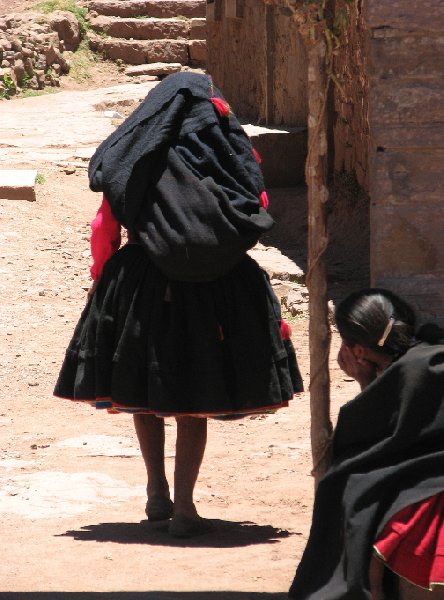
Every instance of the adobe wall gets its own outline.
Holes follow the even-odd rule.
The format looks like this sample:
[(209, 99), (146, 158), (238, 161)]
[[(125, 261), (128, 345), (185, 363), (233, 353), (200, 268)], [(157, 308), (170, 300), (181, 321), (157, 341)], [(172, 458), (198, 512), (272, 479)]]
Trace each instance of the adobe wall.
[(243, 18), (225, 18), (225, 3), (221, 1), (222, 12), (217, 15), (215, 21), (207, 17), (207, 39), (208, 57), (207, 72), (212, 75), (215, 85), (219, 87), (239, 118), (248, 120), (257, 123), (265, 114), (266, 43), (264, 39), (260, 34), (264, 29), (265, 6), (253, 0), (245, 3), (244, 14)]
[(361, 2), (355, 2), (347, 7), (347, 24), (340, 36), (340, 48), (335, 57), (334, 71), (340, 85), (334, 85), (334, 107), (333, 124), (334, 146), (334, 171), (354, 172), (359, 185), (367, 192), (369, 188), (368, 173), (369, 147), (368, 98), (368, 50), (364, 10), (366, 6)]
[(441, 0), (399, 2), (391, 0), (366, 0), (366, 22), (369, 32), (369, 119), (372, 142), (369, 166), (369, 190), (371, 198), (370, 224), (371, 230), (371, 272), (373, 284), (390, 288), (406, 297), (419, 310), (422, 320), (429, 318), (437, 319), (444, 324), (444, 150), (443, 146), (444, 132), (444, 4)]
[[(301, 39), (290, 16), (283, 8), (267, 6), (259, 0), (215, 0), (211, 3), (212, 11), (207, 20), (208, 70), (240, 118), (256, 124), (270, 124), (289, 127), (306, 125), (307, 105), (306, 83), (307, 75), (305, 52)], [(236, 6), (241, 17), (230, 16), (236, 13)]]

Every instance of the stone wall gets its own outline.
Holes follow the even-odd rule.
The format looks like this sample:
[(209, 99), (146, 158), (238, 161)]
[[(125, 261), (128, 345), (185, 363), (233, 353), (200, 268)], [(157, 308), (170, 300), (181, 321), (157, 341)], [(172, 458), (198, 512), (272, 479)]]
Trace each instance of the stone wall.
[(443, 146), (444, 130), (444, 7), (442, 0), (411, 0), (404, 2), (389, 0), (366, 0), (366, 21), (369, 39), (369, 119), (372, 144), (369, 165), (369, 190), (371, 198), (371, 271), (373, 284), (388, 287), (407, 297), (418, 310), (422, 319), (437, 319), (444, 324), (444, 151)]
[(59, 76), (69, 71), (69, 64), (66, 51), (74, 51), (80, 43), (80, 29), (76, 18), (72, 13), (57, 11), (48, 15), (33, 13), (12, 14), (0, 18), (0, 97), (7, 98), (24, 88), (38, 90), (48, 86), (59, 86)]

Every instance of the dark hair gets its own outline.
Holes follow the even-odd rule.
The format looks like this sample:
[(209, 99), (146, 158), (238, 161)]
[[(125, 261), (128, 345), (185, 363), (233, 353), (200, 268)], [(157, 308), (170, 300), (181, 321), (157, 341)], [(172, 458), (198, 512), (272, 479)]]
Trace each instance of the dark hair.
[(391, 291), (380, 288), (369, 288), (351, 294), (340, 303), (335, 312), (336, 325), (343, 340), (349, 345), (360, 344), (379, 352), (383, 352), (398, 357), (405, 353), (411, 345), (414, 337), (415, 321), (415, 315), (413, 309), (403, 300)]

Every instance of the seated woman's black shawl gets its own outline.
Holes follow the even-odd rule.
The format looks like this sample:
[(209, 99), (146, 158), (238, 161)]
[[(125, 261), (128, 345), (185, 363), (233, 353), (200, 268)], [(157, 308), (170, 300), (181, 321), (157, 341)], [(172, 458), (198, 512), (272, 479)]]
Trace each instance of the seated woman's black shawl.
[(99, 146), (89, 165), (90, 188), (94, 191), (103, 191), (114, 215), (132, 234), (133, 238), (144, 246), (153, 262), (171, 279), (186, 281), (208, 281), (230, 271), (245, 255), (245, 251), (253, 246), (262, 234), (272, 226), (273, 220), (260, 205), (259, 199), (264, 187), (262, 174), (248, 138), (235, 116), (221, 117), (209, 98), (221, 96), (208, 76), (194, 73), (179, 73), (166, 78), (149, 93), (143, 103)]
[(398, 510), (444, 490), (444, 342), (434, 345), (422, 343), (412, 348), (352, 401), (341, 408), (334, 437), (332, 466), (320, 483), (316, 494), (310, 536), (290, 590), (290, 597), (299, 600), (370, 600), (368, 571), (374, 540), (384, 525)]

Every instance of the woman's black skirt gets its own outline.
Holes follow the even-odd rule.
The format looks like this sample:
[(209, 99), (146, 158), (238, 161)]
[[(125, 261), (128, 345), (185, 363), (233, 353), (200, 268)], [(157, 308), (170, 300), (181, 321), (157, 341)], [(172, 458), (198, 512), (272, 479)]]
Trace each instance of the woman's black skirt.
[(109, 411), (154, 414), (161, 416), (183, 415), (204, 416), (236, 415), (273, 410), (287, 405), (294, 393), (302, 391), (302, 383), (291, 339), (282, 339), (280, 306), (272, 290), (266, 273), (248, 256), (228, 274), (214, 281), (198, 283), (170, 281), (152, 264), (141, 246), (128, 243), (107, 262), (95, 293), (86, 305), (67, 350), (54, 393), (58, 397), (87, 402)]

